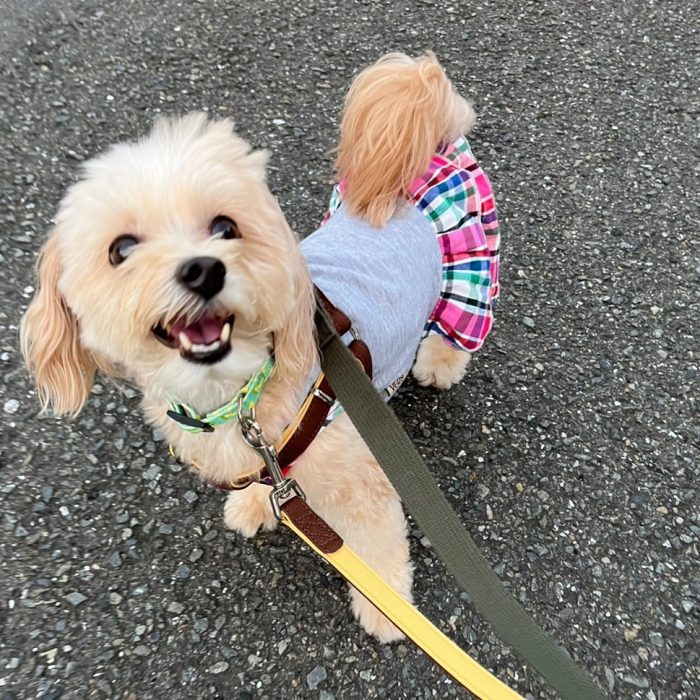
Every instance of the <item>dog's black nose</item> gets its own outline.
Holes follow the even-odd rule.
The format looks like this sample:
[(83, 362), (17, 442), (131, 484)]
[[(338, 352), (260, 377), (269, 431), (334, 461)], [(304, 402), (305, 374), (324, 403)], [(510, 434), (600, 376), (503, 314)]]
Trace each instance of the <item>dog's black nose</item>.
[(218, 259), (213, 257), (204, 256), (189, 259), (182, 263), (178, 269), (176, 275), (177, 280), (186, 287), (208, 301), (223, 289), (226, 271), (224, 264)]

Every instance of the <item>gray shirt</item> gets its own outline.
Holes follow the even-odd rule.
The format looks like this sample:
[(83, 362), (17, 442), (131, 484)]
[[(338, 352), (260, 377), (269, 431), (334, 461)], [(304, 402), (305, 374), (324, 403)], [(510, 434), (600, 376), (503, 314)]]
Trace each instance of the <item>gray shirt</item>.
[(372, 357), (374, 386), (388, 397), (398, 386), (410, 369), (427, 320), (437, 301), (441, 289), (442, 259), (437, 239), (427, 218), (416, 207), (402, 207), (382, 229), (377, 229), (360, 219), (350, 215), (342, 205), (323, 226), (301, 242), (301, 248), (314, 283), (336, 307), (342, 310), (351, 320), (355, 329), (368, 346)]

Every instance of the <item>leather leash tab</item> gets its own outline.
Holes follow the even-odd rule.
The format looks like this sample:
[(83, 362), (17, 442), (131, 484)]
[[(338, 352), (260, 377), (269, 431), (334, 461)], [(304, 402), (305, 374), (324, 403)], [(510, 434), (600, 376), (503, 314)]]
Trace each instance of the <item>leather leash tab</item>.
[(300, 498), (295, 497), (282, 504), (281, 509), (312, 543), (324, 554), (331, 554), (339, 550), (343, 545), (343, 540), (333, 529)]

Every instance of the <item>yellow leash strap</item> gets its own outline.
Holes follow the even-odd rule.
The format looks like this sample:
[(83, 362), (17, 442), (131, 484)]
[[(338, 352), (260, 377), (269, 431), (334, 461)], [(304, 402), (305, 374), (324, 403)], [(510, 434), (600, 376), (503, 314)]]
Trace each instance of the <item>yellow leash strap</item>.
[(459, 683), (482, 700), (504, 700), (522, 698), (474, 660), (439, 630), (413, 606), (406, 601), (357, 555), (344, 542), (301, 498), (295, 497), (281, 505), (281, 521), (318, 554), (322, 557), (367, 598), (427, 654)]

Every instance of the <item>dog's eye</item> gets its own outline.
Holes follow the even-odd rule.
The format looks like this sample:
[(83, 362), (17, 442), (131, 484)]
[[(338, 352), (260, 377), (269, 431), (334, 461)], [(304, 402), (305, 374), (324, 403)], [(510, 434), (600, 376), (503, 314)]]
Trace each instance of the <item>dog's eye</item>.
[(109, 258), (111, 265), (116, 267), (124, 261), (133, 250), (138, 243), (137, 238), (129, 234), (125, 234), (116, 238), (111, 244), (109, 250)]
[(218, 216), (211, 222), (210, 235), (214, 238), (231, 239), (240, 238), (241, 236), (240, 232), (234, 221), (224, 216)]

